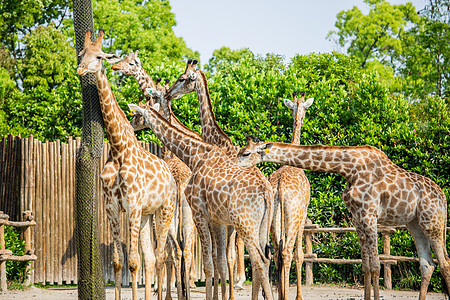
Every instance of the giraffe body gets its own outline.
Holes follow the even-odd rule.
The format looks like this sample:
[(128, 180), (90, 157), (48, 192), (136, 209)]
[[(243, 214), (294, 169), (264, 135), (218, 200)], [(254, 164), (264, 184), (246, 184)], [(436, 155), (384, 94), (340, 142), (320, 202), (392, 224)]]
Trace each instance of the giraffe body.
[(254, 279), (252, 299), (257, 299), (259, 288), (262, 284), (267, 299), (273, 299), (268, 276), (269, 259), (265, 255), (264, 251), (268, 241), (268, 228), (272, 209), (272, 192), (255, 172), (240, 167), (226, 155), (221, 149), (216, 146), (190, 137), (168, 123), (161, 115), (151, 108), (145, 110), (131, 104), (129, 109), (134, 109), (144, 116), (145, 122), (150, 125), (153, 131), (169, 150), (179, 157), (191, 170), (193, 174), (185, 191), (188, 202), (192, 210), (193, 217), (202, 245), (202, 251), (206, 284), (206, 299), (212, 299), (212, 277), (213, 273), (212, 248), (211, 242), (215, 242), (217, 247), (225, 251), (224, 239), (212, 239), (210, 227), (223, 238), (226, 234), (226, 226), (232, 225), (243, 239), (251, 257)]
[[(175, 126), (186, 132), (195, 138), (202, 139), (197, 133), (193, 132), (178, 120), (171, 110), (170, 103), (164, 100), (164, 95), (168, 88), (160, 85), (161, 79), (158, 79), (156, 84), (143, 68), (140, 60), (138, 56), (138, 50), (134, 53), (132, 52), (120, 62), (112, 66), (113, 70), (119, 71), (128, 76), (133, 76), (137, 81), (144, 95), (149, 101), (150, 105), (154, 105), (155, 99), (160, 101), (165, 113), (164, 117)], [(178, 220), (176, 227), (180, 226), (180, 229), (184, 246), (183, 254), (185, 262), (186, 268), (189, 271), (192, 265), (192, 249), (194, 244), (195, 232), (195, 225), (192, 219), (192, 213), (184, 195), (184, 191), (192, 174), (189, 168), (176, 156), (166, 150), (164, 156), (164, 160), (169, 167), (175, 180), (180, 198), (180, 208)], [(136, 131), (148, 127), (143, 124), (142, 119), (138, 116), (131, 121)], [(178, 280), (187, 280), (190, 278), (181, 279), (181, 275), (178, 272), (181, 267), (181, 261), (177, 261), (175, 265), (178, 265), (177, 272)], [(170, 294), (170, 285), (168, 281), (167, 290)], [(159, 93), (160, 97), (155, 97), (155, 92)], [(140, 102), (141, 107), (145, 108), (146, 106)], [(176, 241), (176, 234), (171, 238)], [(175, 230), (171, 230), (170, 233), (172, 236)], [(187, 296), (189, 299), (189, 290)]]
[[(136, 276), (140, 265), (140, 259), (138, 251), (138, 241), (141, 242), (145, 271), (145, 300), (150, 299), (151, 295), (150, 289), (152, 276), (155, 266), (155, 255), (152, 250), (150, 235), (151, 228), (150, 219), (150, 214), (154, 214), (156, 219), (157, 242), (156, 263), (158, 281), (162, 281), (161, 271), (164, 258), (164, 249), (170, 224), (175, 208), (175, 182), (166, 163), (140, 146), (134, 134), (133, 130), (124, 113), (119, 107), (114, 95), (111, 90), (102, 63), (103, 58), (113, 63), (120, 59), (116, 55), (106, 54), (101, 50), (101, 43), (104, 33), (101, 29), (95, 42), (90, 41), (91, 31), (86, 34), (84, 48), (80, 55), (84, 55), (77, 69), (78, 75), (83, 76), (88, 73), (94, 73), (99, 94), (100, 104), (107, 134), (111, 147), (108, 159), (101, 173), (106, 212), (110, 222), (114, 245), (113, 264), (115, 275), (115, 300), (121, 299), (121, 274), (124, 261), (120, 236), (120, 212), (124, 210), (129, 222), (130, 234), (129, 267), (132, 277), (132, 291), (133, 299), (137, 299), (137, 280)], [(162, 289), (158, 294), (158, 299), (162, 299)]]
[[(203, 140), (219, 147), (232, 159), (236, 157), (237, 151), (227, 134), (217, 124), (213, 110), (206, 77), (201, 70), (195, 70), (194, 66), (196, 62), (195, 60), (192, 64), (188, 63), (185, 73), (181, 75), (177, 81), (171, 86), (167, 96), (169, 99), (182, 97), (180, 96), (196, 91), (198, 98)], [(226, 230), (227, 240), (227, 253), (223, 252), (221, 247), (213, 247), (213, 260), (215, 264), (214, 272), (215, 272), (214, 278), (220, 277), (222, 282), (226, 282), (226, 270), (224, 265), (226, 256), (228, 267), (230, 295), (230, 299), (234, 299), (234, 266), (236, 258), (236, 252), (234, 248), (235, 242), (237, 246), (237, 256), (238, 264), (237, 275), (238, 281), (236, 287), (242, 289), (242, 285), (245, 280), (244, 257), (244, 244), (239, 235), (236, 238), (236, 234), (231, 226)], [(260, 170), (252, 167), (252, 171), (256, 173), (269, 187), (269, 184)], [(214, 280), (214, 285), (215, 297), (218, 298), (218, 280)], [(223, 228), (216, 227), (212, 230), (218, 230), (217, 234), (225, 234)], [(222, 296), (226, 293), (225, 284), (222, 284)], [(225, 237), (214, 234), (217, 239), (223, 240)]]
[(447, 201), (445, 195), (438, 185), (428, 178), (403, 169), (397, 166), (380, 150), (372, 146), (335, 147), (318, 145), (308, 146), (297, 146), (280, 143), (272, 143), (268, 142), (259, 144), (249, 142), (245, 148), (241, 149), (239, 159), (250, 165), (263, 161), (276, 162), (311, 170), (335, 173), (343, 175), (348, 183), (343, 193), (343, 199), (350, 211), (361, 243), (361, 253), (363, 264), (365, 292), (365, 299), (370, 300), (372, 282), (374, 290), (374, 299), (379, 299), (379, 277), (380, 265), (377, 246), (377, 225), (395, 226), (400, 225), (406, 225), (414, 239), (420, 262), (421, 275), (422, 279), (419, 299), (424, 300), (435, 265), (431, 256), (430, 245), (439, 263), (439, 268), (448, 288), (450, 288), (450, 274), (449, 265), (450, 261), (445, 246), (445, 241), (447, 217)]
[[(310, 184), (303, 170), (292, 166), (285, 165), (280, 168), (271, 174), (269, 181), (273, 189), (274, 195), (274, 216), (271, 228), (271, 233), (275, 251), (274, 259), (279, 271), (279, 299), (289, 299), (289, 276), (293, 255), (295, 259), (297, 274), (297, 300), (302, 300), (301, 285), (301, 268), (304, 256), (302, 245), (303, 232), (310, 198)], [(293, 102), (285, 98), (284, 103), (291, 110), (294, 122), (292, 139), (291, 144), (296, 145), (300, 144), (300, 134), (307, 108), (312, 104), (313, 99), (304, 100), (304, 92), (300, 99), (296, 98), (297, 93), (293, 92)], [(283, 241), (283, 247), (280, 247), (280, 241)]]

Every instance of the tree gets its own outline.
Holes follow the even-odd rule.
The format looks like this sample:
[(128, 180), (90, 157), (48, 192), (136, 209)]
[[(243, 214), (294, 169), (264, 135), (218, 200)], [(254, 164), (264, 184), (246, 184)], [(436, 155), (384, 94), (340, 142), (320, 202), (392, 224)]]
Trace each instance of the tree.
[(404, 64), (400, 71), (404, 78), (405, 92), (415, 99), (423, 99), (427, 95), (435, 95), (449, 99), (450, 93), (449, 79), (450, 75), (450, 1), (446, 0), (430, 0), (430, 4), (426, 6), (420, 13), (422, 16), (421, 22), (409, 30), (404, 40), (405, 48), (403, 55)]
[(249, 48), (244, 48), (237, 50), (233, 50), (228, 47), (224, 46), (219, 49), (213, 50), (213, 54), (208, 63), (205, 67), (206, 70), (212, 73), (215, 71), (219, 64), (224, 63), (236, 63), (238, 62), (247, 56), (253, 58), (255, 57)]
[(67, 67), (69, 66), (76, 68), (76, 57), (75, 50), (67, 40), (67, 37), (57, 29), (53, 23), (46, 26), (39, 26), (30, 33), (26, 35), (24, 39), (25, 47), (24, 52), (25, 56), (21, 68), (21, 76), (23, 79), (23, 85), (24, 89), (32, 89), (38, 86), (45, 87), (49, 90), (54, 89), (70, 76), (75, 77), (73, 69)]
[(149, 53), (149, 59), (154, 62), (160, 62), (164, 58), (171, 60), (183, 60), (186, 58), (199, 57), (198, 52), (195, 52), (188, 48), (182, 38), (176, 36), (172, 29), (176, 24), (174, 14), (170, 11), (171, 7), (169, 1), (148, 0), (100, 0), (93, 3), (94, 17), (94, 22), (98, 28), (103, 28), (106, 34), (104, 41), (104, 48), (110, 52), (118, 51), (124, 54), (137, 50)]
[(357, 58), (361, 66), (365, 67), (368, 61), (373, 60), (378, 60), (383, 63), (395, 66), (396, 53), (402, 53), (402, 47), (401, 38), (407, 27), (418, 22), (419, 18), (413, 5), (409, 3), (398, 5), (393, 5), (383, 0), (363, 0), (370, 8), (369, 14), (365, 15), (361, 12), (359, 8), (355, 7), (347, 11), (342, 11), (338, 14), (335, 26), (338, 30), (329, 32), (327, 38), (331, 40), (337, 38), (336, 43), (342, 47), (347, 47), (347, 53), (353, 57)]
[(15, 60), (22, 57), (21, 48), (21, 41), (24, 36), (31, 33), (33, 29), (40, 25), (47, 24), (55, 20), (58, 28), (64, 18), (68, 18), (67, 13), (71, 5), (72, 1), (68, 0), (3, 0), (0, 4), (0, 43), (10, 51)]

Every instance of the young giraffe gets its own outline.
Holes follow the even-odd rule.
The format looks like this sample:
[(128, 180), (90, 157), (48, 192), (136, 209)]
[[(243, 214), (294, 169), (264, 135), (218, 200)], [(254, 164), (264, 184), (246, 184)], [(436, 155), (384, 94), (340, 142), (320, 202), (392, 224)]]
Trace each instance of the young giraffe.
[[(218, 146), (223, 149), (230, 158), (236, 158), (237, 151), (230, 138), (220, 127), (217, 123), (215, 117), (213, 110), (206, 77), (202, 71), (194, 69), (197, 61), (188, 60), (186, 70), (172, 86), (167, 94), (167, 98), (171, 99), (180, 97), (184, 95), (195, 91), (198, 96), (200, 114), (200, 118), (202, 130), (202, 138), (207, 142)], [(234, 250), (235, 238), (238, 250), (238, 282), (235, 287), (242, 288), (242, 285), (245, 280), (244, 255), (244, 245), (242, 239), (238, 236), (237, 238), (231, 227), (228, 231), (228, 259), (229, 277), (230, 299), (234, 299), (233, 271), (235, 254)], [(222, 279), (221, 282), (226, 282), (225, 276), (222, 265), (224, 252), (217, 252), (218, 268), (215, 268), (216, 278), (217, 278), (217, 271), (223, 271), (220, 275)], [(257, 168), (253, 168), (253, 171), (266, 180), (264, 176)], [(215, 293), (218, 293), (218, 280), (215, 280)], [(222, 284), (222, 293), (226, 285)]]
[[(192, 174), (188, 167), (177, 157), (169, 151), (165, 151), (164, 160), (168, 165), (177, 184), (178, 192), (180, 196), (181, 202), (178, 225), (179, 224), (184, 244), (184, 249), (183, 253), (186, 269), (189, 271), (192, 265), (192, 249), (194, 244), (195, 232), (195, 226), (191, 216), (192, 214), (185, 198), (184, 191), (189, 180)], [(168, 88), (168, 80), (165, 86), (160, 85), (162, 79), (158, 78), (156, 84), (144, 69), (138, 56), (138, 50), (134, 53), (132, 52), (121, 61), (111, 67), (113, 70), (118, 71), (127, 76), (133, 76), (137, 81), (145, 97), (149, 100), (151, 106), (155, 101), (152, 93), (159, 91), (161, 95), (165, 94)], [(176, 118), (172, 111), (169, 103), (163, 106), (169, 114), (164, 116), (175, 126), (183, 130), (187, 130), (196, 138), (201, 139), (200, 135), (190, 130)], [(140, 120), (135, 118), (133, 122), (137, 122), (134, 127), (139, 130), (147, 127), (142, 124), (139, 124)], [(146, 107), (140, 100), (139, 107)], [(170, 291), (170, 281), (167, 282), (168, 291)], [(160, 97), (155, 98), (157, 101)]]
[[(137, 280), (136, 276), (140, 265), (140, 259), (138, 251), (138, 239), (141, 243), (145, 270), (145, 300), (151, 299), (151, 280), (155, 265), (155, 256), (152, 250), (150, 235), (150, 214), (155, 214), (156, 220), (157, 246), (156, 267), (158, 278), (158, 287), (162, 281), (161, 271), (164, 258), (164, 250), (170, 224), (174, 214), (176, 191), (175, 182), (166, 163), (141, 147), (134, 134), (133, 129), (118, 104), (108, 82), (102, 62), (104, 59), (111, 63), (116, 62), (121, 59), (112, 54), (105, 54), (101, 49), (101, 43), (105, 32), (101, 29), (95, 42), (90, 42), (91, 32), (87, 32), (85, 37), (84, 48), (79, 55), (83, 57), (77, 69), (78, 76), (83, 76), (89, 73), (94, 73), (96, 81), (104, 123), (111, 148), (108, 159), (101, 174), (107, 216), (110, 222), (114, 245), (114, 254), (113, 264), (115, 275), (115, 300), (121, 299), (121, 283), (122, 269), (124, 261), (120, 236), (120, 211), (125, 210), (129, 225), (130, 234), (129, 267), (132, 277), (132, 293), (133, 299), (137, 299)], [(158, 292), (158, 299), (162, 300), (162, 288)]]
[(447, 203), (445, 195), (439, 186), (427, 177), (405, 170), (397, 166), (380, 150), (371, 146), (353, 146), (343, 147), (315, 145), (309, 146), (299, 146), (281, 143), (266, 142), (262, 143), (255, 143), (251, 141), (239, 152), (239, 160), (248, 166), (263, 162), (273, 162), (291, 165), (299, 168), (340, 174), (344, 176), (348, 184), (343, 193), (343, 199), (352, 214), (361, 245), (362, 266), (364, 274), (364, 292), (365, 300), (370, 300), (372, 280), (374, 291), (374, 299), (379, 300), (379, 279), (380, 265), (377, 246), (377, 224), (389, 226), (406, 225), (414, 239), (419, 258), (422, 282), (418, 299), (425, 300), (427, 289), (435, 266), (430, 249), (430, 245), (439, 263), (439, 268), (447, 286), (450, 291), (450, 260), (445, 247), (447, 216)]
[[(274, 216), (271, 228), (272, 240), (274, 244), (275, 252), (274, 260), (277, 264), (279, 259), (283, 260), (278, 265), (280, 277), (279, 280), (279, 299), (289, 299), (289, 274), (295, 244), (295, 256), (297, 275), (297, 300), (302, 300), (301, 285), (301, 270), (303, 259), (302, 239), (304, 226), (307, 215), (307, 209), (310, 198), (310, 186), (303, 170), (292, 166), (285, 165), (273, 172), (269, 178), (274, 194)], [(291, 145), (300, 145), (300, 134), (307, 108), (312, 105), (314, 99), (312, 97), (305, 102), (303, 92), (301, 98), (297, 99), (297, 93), (293, 92), (293, 101), (284, 98), (284, 104), (292, 111), (292, 115), (294, 120), (293, 133)], [(284, 240), (284, 248), (280, 244), (280, 240)], [(278, 257), (281, 253), (282, 257)]]
[[(201, 240), (204, 269), (206, 281), (206, 299), (212, 299), (212, 276), (213, 270), (211, 241), (214, 237), (215, 231), (210, 232), (210, 228), (218, 228), (223, 233), (226, 225), (233, 225), (237, 232), (242, 237), (250, 255), (254, 280), (252, 294), (252, 299), (257, 300), (260, 285), (262, 284), (266, 299), (273, 299), (268, 274), (269, 260), (265, 255), (265, 248), (268, 242), (268, 226), (270, 222), (272, 207), (272, 190), (258, 175), (251, 171), (240, 167), (234, 162), (217, 146), (190, 137), (170, 124), (157, 112), (153, 108), (143, 109), (138, 106), (130, 104), (130, 109), (143, 116), (145, 123), (150, 126), (155, 134), (167, 148), (185, 162), (193, 173), (185, 193), (192, 212), (195, 224)], [(224, 240), (217, 240), (219, 246), (224, 247)], [(222, 293), (222, 298), (226, 299), (226, 295)]]

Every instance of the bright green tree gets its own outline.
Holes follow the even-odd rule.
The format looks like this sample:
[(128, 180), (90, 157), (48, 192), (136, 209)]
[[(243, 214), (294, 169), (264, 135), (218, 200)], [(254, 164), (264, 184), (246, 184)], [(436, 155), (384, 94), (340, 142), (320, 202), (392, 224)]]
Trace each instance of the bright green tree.
[(93, 3), (94, 17), (94, 23), (97, 28), (103, 28), (106, 34), (104, 41), (104, 49), (111, 52), (118, 51), (125, 55), (132, 51), (149, 52), (148, 59), (158, 63), (164, 58), (171, 60), (182, 60), (186, 58), (199, 57), (198, 53), (193, 51), (187, 47), (183, 39), (175, 35), (173, 28), (176, 24), (174, 15), (171, 11), (171, 7), (169, 1), (150, 0), (151, 1), (143, 0), (136, 1), (128, 0), (98, 0)]
[(346, 11), (341, 11), (337, 16), (337, 20), (335, 24), (337, 30), (331, 31), (328, 35), (328, 39), (333, 40), (340, 46), (346, 48), (348, 54), (357, 59), (363, 68), (371, 60), (377, 60), (385, 64), (396, 66), (396, 54), (402, 52), (403, 46), (401, 39), (407, 27), (419, 21), (417, 14), (414, 7), (411, 3), (396, 5), (392, 5), (384, 0), (363, 0), (371, 8), (368, 14), (364, 15), (358, 7), (354, 7), (350, 10)]

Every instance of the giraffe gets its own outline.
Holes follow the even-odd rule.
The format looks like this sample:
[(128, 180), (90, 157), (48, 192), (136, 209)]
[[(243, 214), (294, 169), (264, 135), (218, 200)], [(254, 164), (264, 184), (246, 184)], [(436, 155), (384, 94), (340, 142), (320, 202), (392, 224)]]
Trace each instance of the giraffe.
[[(203, 72), (195, 67), (197, 60), (189, 60), (187, 66), (186, 70), (171, 87), (166, 96), (171, 99), (180, 97), (184, 95), (195, 91), (198, 96), (202, 133), (202, 137), (205, 141), (218, 146), (224, 150), (230, 158), (235, 158), (237, 154), (236, 148), (229, 137), (220, 127), (217, 123), (212, 108), (211, 100), (207, 83), (206, 77)], [(228, 261), (230, 288), (230, 299), (234, 299), (233, 269), (235, 256), (232, 247), (236, 238), (238, 256), (238, 281), (236, 287), (242, 290), (242, 285), (245, 280), (244, 255), (244, 247), (242, 239), (238, 236), (236, 237), (232, 229), (229, 229), (229, 238)], [(260, 177), (265, 179), (264, 175), (256, 167), (252, 171), (257, 172)], [(219, 280), (214, 280), (215, 291), (218, 292), (217, 284)], [(226, 278), (222, 273), (221, 278)], [(220, 256), (224, 253), (218, 253)], [(222, 289), (226, 286), (223, 284)]]
[[(289, 295), (289, 273), (291, 265), (293, 253), (295, 256), (297, 275), (297, 300), (302, 300), (301, 287), (301, 268), (304, 256), (302, 246), (302, 239), (304, 226), (306, 219), (308, 206), (310, 198), (310, 186), (303, 170), (289, 165), (286, 165), (273, 172), (269, 178), (274, 194), (274, 216), (271, 228), (272, 240), (274, 244), (275, 251), (275, 255), (274, 259), (278, 266), (280, 276), (279, 281), (279, 299), (288, 299)], [(312, 105), (314, 99), (312, 97), (305, 102), (304, 92), (301, 93), (302, 97), (297, 99), (297, 93), (293, 92), (293, 101), (284, 98), (284, 104), (291, 110), (294, 121), (293, 134), (291, 142), (292, 145), (299, 145), (301, 129), (307, 108)], [(296, 239), (295, 254), (293, 251)], [(281, 243), (284, 242), (284, 249)]]
[[(163, 96), (167, 92), (169, 81), (165, 80), (165, 86), (161, 86), (161, 78), (156, 79), (156, 84), (144, 69), (138, 56), (138, 51), (132, 52), (121, 61), (111, 67), (113, 70), (118, 71), (127, 76), (133, 76), (137, 81), (146, 98), (149, 100), (150, 106), (154, 104), (155, 99), (160, 102), (166, 113), (164, 117), (175, 126), (187, 132), (196, 138), (201, 139), (200, 135), (192, 131), (186, 127), (177, 119), (173, 112), (169, 103), (165, 101)], [(178, 224), (184, 245), (183, 250), (183, 258), (186, 266), (186, 270), (190, 271), (192, 265), (192, 251), (194, 243), (195, 233), (195, 226), (189, 206), (184, 195), (184, 191), (189, 180), (192, 174), (188, 167), (176, 156), (169, 151), (164, 151), (165, 153), (163, 158), (169, 167), (176, 182), (181, 201), (180, 202), (180, 211)], [(138, 116), (131, 121), (135, 122), (134, 127), (139, 130), (147, 127), (143, 123), (141, 118)], [(168, 279), (167, 285), (168, 295), (170, 290), (170, 284)], [(140, 98), (139, 107), (145, 107)], [(176, 263), (180, 265), (181, 261)]]
[[(103, 60), (113, 63), (121, 59), (115, 55), (104, 53), (101, 48), (104, 31), (100, 30), (96, 42), (91, 42), (91, 31), (86, 32), (84, 48), (79, 55), (83, 57), (77, 69), (78, 76), (83, 76), (90, 72), (94, 74), (99, 95), (101, 109), (106, 130), (111, 149), (106, 163), (101, 173), (105, 203), (106, 213), (110, 223), (114, 246), (113, 255), (113, 264), (115, 276), (115, 300), (121, 299), (121, 275), (124, 261), (120, 237), (120, 212), (124, 210), (129, 224), (130, 236), (129, 267), (132, 277), (132, 293), (133, 299), (137, 299), (137, 273), (140, 263), (140, 259), (138, 251), (138, 243), (140, 239), (144, 263), (145, 279), (145, 300), (150, 299), (151, 295), (150, 289), (152, 276), (155, 266), (155, 255), (152, 250), (150, 235), (150, 215), (154, 213), (156, 220), (157, 245), (156, 256), (156, 267), (158, 283), (162, 283), (161, 268), (164, 258), (164, 250), (170, 224), (174, 213), (176, 193), (175, 181), (166, 163), (141, 147), (133, 132), (133, 130), (124, 113), (120, 108), (110, 87), (103, 64)], [(162, 288), (158, 292), (158, 299), (162, 300)]]
[(250, 142), (241, 149), (238, 158), (242, 163), (248, 166), (263, 162), (276, 162), (314, 171), (330, 172), (343, 175), (347, 181), (347, 185), (343, 193), (343, 200), (351, 212), (361, 245), (362, 266), (364, 274), (364, 299), (369, 300), (371, 296), (371, 282), (374, 290), (374, 299), (379, 300), (379, 279), (380, 265), (377, 246), (377, 224), (388, 226), (406, 225), (414, 240), (419, 258), (422, 281), (418, 300), (424, 300), (431, 277), (435, 267), (431, 252), (430, 245), (438, 261), (439, 268), (448, 289), (450, 288), (450, 274), (449, 265), (450, 261), (445, 246), (447, 215), (447, 201), (445, 195), (439, 186), (429, 178), (403, 169), (394, 164), (381, 150), (371, 146), (333, 146), (313, 145), (309, 146), (267, 142), (259, 143)]
[[(185, 191), (186, 197), (192, 211), (194, 221), (201, 240), (204, 269), (206, 281), (206, 299), (212, 299), (212, 275), (213, 271), (212, 258), (212, 247), (211, 242), (215, 239), (211, 236), (220, 231), (222, 237), (226, 225), (233, 225), (237, 232), (242, 237), (250, 255), (254, 280), (252, 292), (252, 299), (257, 300), (260, 285), (264, 286), (263, 290), (267, 299), (273, 299), (268, 274), (268, 269), (270, 261), (266, 256), (265, 251), (268, 241), (268, 228), (271, 220), (272, 202), (272, 189), (259, 176), (250, 170), (241, 168), (224, 153), (219, 147), (191, 137), (170, 124), (165, 118), (152, 108), (143, 109), (136, 105), (129, 104), (130, 109), (143, 116), (145, 123), (149, 125), (154, 133), (166, 147), (188, 165), (193, 174)], [(217, 240), (217, 247), (224, 246), (224, 240)], [(223, 292), (222, 299), (227, 298)]]

